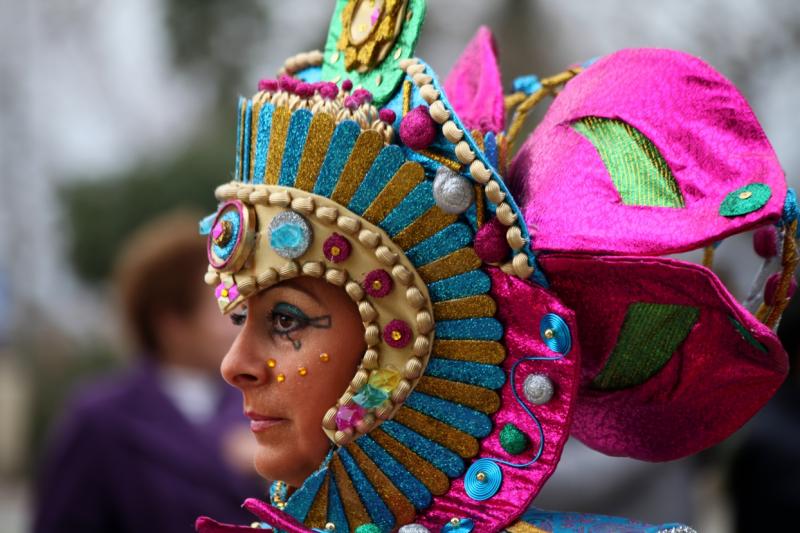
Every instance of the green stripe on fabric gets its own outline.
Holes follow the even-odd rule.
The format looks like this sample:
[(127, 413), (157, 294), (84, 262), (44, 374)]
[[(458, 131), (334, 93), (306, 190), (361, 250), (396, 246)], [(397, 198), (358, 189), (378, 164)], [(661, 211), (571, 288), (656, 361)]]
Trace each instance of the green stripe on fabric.
[(686, 338), (699, 317), (699, 309), (691, 306), (644, 303), (633, 303), (628, 308), (616, 345), (603, 370), (594, 378), (593, 387), (605, 390), (617, 390), (639, 385), (657, 373), (669, 360), (678, 347)]
[(624, 121), (590, 116), (577, 120), (572, 124), (573, 128), (589, 140), (597, 150), (611, 178), (625, 205), (683, 208), (685, 204), (681, 191), (667, 163), (654, 144), (638, 130)]
[(746, 342), (760, 351), (766, 353), (768, 352), (768, 349), (760, 342), (738, 321), (734, 317), (729, 316), (728, 318), (734, 327)]

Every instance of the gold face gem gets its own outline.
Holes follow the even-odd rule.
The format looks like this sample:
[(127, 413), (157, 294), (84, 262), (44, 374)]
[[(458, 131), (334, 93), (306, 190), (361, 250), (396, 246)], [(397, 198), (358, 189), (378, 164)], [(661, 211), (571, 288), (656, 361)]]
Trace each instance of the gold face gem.
[(331, 255), (335, 257), (338, 257), (341, 253), (341, 248), (337, 246), (332, 246), (330, 250)]
[(393, 330), (391, 333), (391, 336), (393, 340), (398, 341), (402, 338), (402, 334), (401, 332), (397, 330)]
[(744, 200), (745, 200), (751, 197), (753, 193), (750, 191), (743, 191), (738, 195), (739, 199)]
[(220, 293), (221, 296), (227, 298), (229, 295), (229, 290), (227, 289), (222, 289)]
[(319, 356), (320, 361), (324, 363), (328, 362), (330, 358), (328, 353), (321, 353)]
[(308, 372), (307, 368), (303, 367), (299, 367), (298, 370), (298, 374), (302, 377), (306, 376)]
[(285, 381), (285, 375), (281, 373), (276, 376), (276, 378), (277, 382), (281, 383)]
[(276, 366), (276, 361), (273, 359), (271, 358), (267, 360), (267, 366), (270, 368), (275, 368)]
[(450, 524), (455, 527), (459, 526), (462, 520), (456, 517), (452, 517), (450, 521)]

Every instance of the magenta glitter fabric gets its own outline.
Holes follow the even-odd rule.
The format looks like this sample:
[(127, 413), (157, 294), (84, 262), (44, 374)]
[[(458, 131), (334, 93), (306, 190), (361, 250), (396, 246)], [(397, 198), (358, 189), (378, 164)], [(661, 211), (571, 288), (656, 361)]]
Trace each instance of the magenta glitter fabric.
[[(574, 403), (576, 399), (581, 350), (576, 336), (575, 316), (550, 293), (532, 283), (506, 274), (496, 268), (489, 268), (488, 272), (492, 279), (492, 296), (497, 302), (498, 312), (497, 317), (506, 328), (504, 342), (507, 348), (507, 356), (502, 365), (507, 374), (519, 359), (530, 356), (553, 357), (553, 360), (522, 362), (516, 370), (516, 388), (520, 397), (536, 415), (542, 425), (545, 438), (543, 453), (537, 462), (527, 468), (517, 468), (501, 465), (503, 480), (499, 491), (489, 502), (472, 500), (464, 491), (463, 477), (453, 481), (450, 490), (443, 496), (435, 497), (431, 507), (417, 517), (417, 521), (436, 532), (454, 516), (473, 518), (475, 525), (474, 532), (489, 533), (500, 531), (523, 513), (555, 468), (568, 437)], [(497, 458), (516, 463), (526, 462), (534, 457), (539, 445), (539, 434), (534, 422), (523, 410), (512, 394), (510, 378), (501, 390), (501, 408), (492, 418), (494, 429), (488, 437), (482, 440), (478, 458)], [(546, 313), (555, 313), (565, 320), (573, 334), (572, 349), (565, 358), (556, 359), (561, 355), (550, 350), (539, 337), (539, 322)], [(540, 406), (532, 405), (525, 400), (523, 385), (525, 377), (532, 373), (546, 374), (554, 384), (555, 394), (549, 402)], [(510, 455), (504, 451), (499, 442), (499, 432), (506, 423), (513, 423), (529, 436), (531, 443), (530, 449), (519, 455)]]
[(402, 142), (410, 148), (414, 150), (421, 150), (427, 148), (435, 139), (437, 133), (435, 124), (429, 113), (427, 106), (420, 105), (407, 113), (400, 122), (399, 135)]
[(450, 103), (466, 127), (471, 130), (479, 130), (484, 133), (491, 131), (500, 132), (504, 130), (504, 120), (505, 114), (503, 89), (494, 38), (490, 30), (486, 26), (481, 26), (462, 54), (444, 82), (444, 90)]
[[(580, 251), (619, 254), (668, 254), (696, 248), (769, 221), (779, 220), (786, 194), (786, 180), (771, 146), (747, 102), (732, 84), (700, 59), (677, 51), (653, 49), (631, 49), (606, 56), (569, 82), (553, 103), (544, 118), (513, 160), (508, 181), (530, 227), (537, 228), (531, 245), (537, 250)], [(576, 120), (589, 116), (618, 119), (635, 127), (656, 146), (668, 164), (685, 200), (685, 208), (673, 208), (624, 205), (594, 145), (570, 126)], [(719, 206), (728, 193), (755, 181), (769, 185), (772, 194), (766, 206), (748, 215), (728, 218), (719, 215)]]
[(476, 234), (474, 244), (474, 249), (479, 258), (485, 262), (490, 264), (502, 262), (509, 255), (510, 249), (506, 239), (506, 227), (495, 217), (483, 225)]
[[(574, 310), (580, 327), (578, 334), (583, 356), (579, 399), (575, 411), (572, 433), (589, 446), (605, 454), (654, 461), (666, 461), (693, 454), (717, 443), (735, 431), (766, 403), (784, 379), (787, 371), (787, 357), (775, 334), (737, 303), (714, 274), (702, 266), (664, 258), (655, 258), (555, 254), (539, 256), (541, 265), (551, 282), (551, 289)], [(636, 302), (687, 305), (700, 308), (699, 320), (666, 365), (641, 385), (616, 391), (593, 390), (591, 383), (605, 365), (616, 343), (628, 306)], [(732, 319), (738, 321), (761, 347), (754, 346), (734, 326)]]

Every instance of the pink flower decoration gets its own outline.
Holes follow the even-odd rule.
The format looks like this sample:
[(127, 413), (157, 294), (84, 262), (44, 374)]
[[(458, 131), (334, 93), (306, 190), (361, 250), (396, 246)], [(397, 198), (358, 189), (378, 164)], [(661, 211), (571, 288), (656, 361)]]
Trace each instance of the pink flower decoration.
[(388, 273), (381, 269), (377, 269), (368, 273), (365, 277), (363, 284), (364, 290), (371, 296), (380, 298), (389, 294), (393, 287), (393, 283), (392, 279)]
[(394, 348), (402, 348), (408, 345), (411, 339), (412, 331), (409, 325), (405, 322), (401, 320), (395, 319), (387, 324), (384, 329), (384, 341), (390, 346)]
[(351, 428), (357, 425), (360, 420), (362, 420), (366, 412), (364, 408), (356, 404), (352, 404), (350, 405), (344, 405), (338, 408), (335, 419), (337, 428), (340, 430)]
[(215, 295), (218, 301), (222, 305), (226, 305), (232, 301), (236, 300), (239, 296), (238, 287), (231, 281), (220, 283), (215, 289)]
[(314, 88), (311, 84), (304, 82), (300, 82), (295, 86), (295, 91), (297, 95), (303, 98), (308, 98), (312, 96), (314, 92)]
[(339, 88), (334, 83), (330, 82), (323, 82), (319, 89), (320, 95), (324, 98), (328, 100), (332, 100), (336, 98), (339, 92)]
[(344, 106), (351, 110), (354, 110), (360, 105), (358, 99), (351, 95), (344, 98)]
[(283, 90), (287, 92), (294, 92), (296, 87), (299, 82), (299, 80), (289, 76), (285, 75), (281, 75), (278, 81), (279, 87)]
[(347, 239), (338, 233), (333, 233), (323, 244), (323, 255), (330, 261), (336, 263), (343, 262), (350, 256), (352, 249), (351, 245)]

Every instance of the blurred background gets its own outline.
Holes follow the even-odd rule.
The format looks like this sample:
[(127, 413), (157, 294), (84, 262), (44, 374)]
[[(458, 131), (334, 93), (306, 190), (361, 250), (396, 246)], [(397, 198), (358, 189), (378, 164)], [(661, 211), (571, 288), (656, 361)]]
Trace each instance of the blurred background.
[[(214, 208), (213, 187), (229, 178), (233, 165), (236, 96), (254, 93), (258, 79), (273, 76), (288, 55), (322, 47), (333, 3), (316, 0), (271, 1), (114, 0), (2, 1), (0, 7), (0, 247), (5, 250), (0, 268), (0, 532), (27, 532), (31, 522), (31, 488), (49, 431), (75, 386), (130, 363), (130, 355), (109, 291), (109, 275), (121, 242), (152, 216), (179, 205), (210, 213)], [(627, 47), (653, 46), (680, 49), (702, 57), (738, 86), (755, 110), (786, 171), (791, 186), (798, 187), (800, 152), (796, 148), (797, 109), (800, 104), (800, 3), (790, 0), (702, 0), (687, 2), (600, 0), (576, 2), (533, 0), (432, 0), (417, 52), (443, 77), (480, 24), (490, 25), (497, 39), (506, 84), (523, 74), (551, 75), (571, 64)], [(570, 442), (561, 466), (536, 503), (543, 508), (620, 514), (648, 521), (682, 520), (702, 531), (732, 531), (732, 506), (725, 494), (724, 465), (743, 436), (739, 434), (721, 448), (679, 463), (653, 465), (601, 456)], [(717, 252), (717, 270), (737, 297), (742, 298), (759, 263), (748, 235), (726, 240)]]

